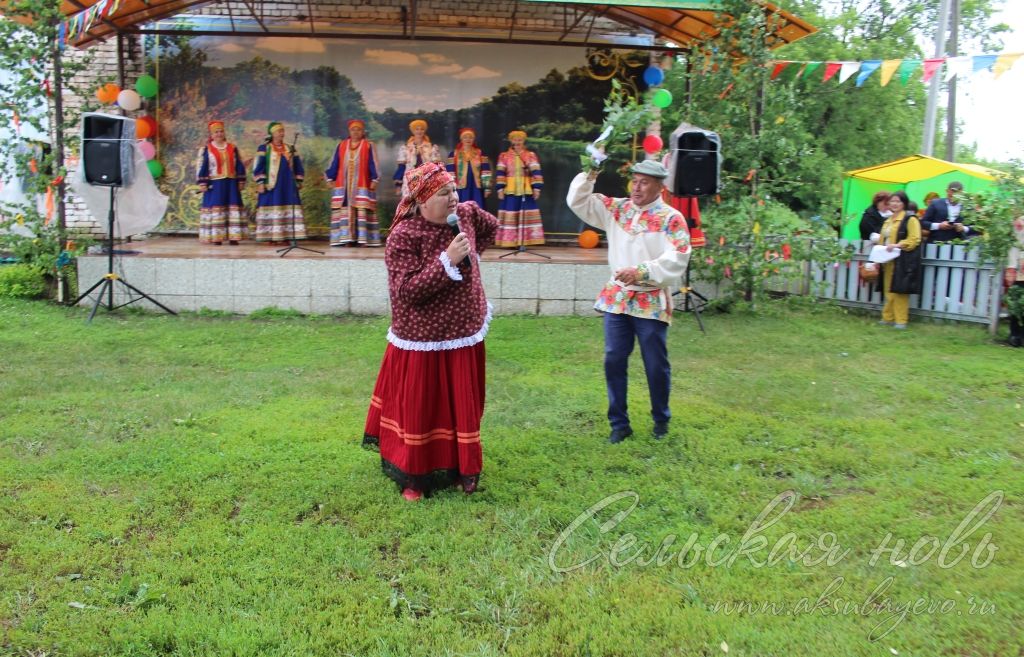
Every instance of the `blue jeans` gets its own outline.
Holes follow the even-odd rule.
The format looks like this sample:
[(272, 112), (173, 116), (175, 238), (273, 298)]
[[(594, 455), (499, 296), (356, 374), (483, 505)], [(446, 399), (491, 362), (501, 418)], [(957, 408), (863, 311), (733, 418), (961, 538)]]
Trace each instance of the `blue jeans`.
[(668, 403), (671, 383), (671, 368), (667, 352), (667, 336), (668, 324), (658, 320), (639, 318), (624, 314), (604, 313), (605, 350), (605, 371), (609, 403), (608, 418), (613, 429), (630, 427), (627, 407), (628, 371), (628, 359), (633, 350), (635, 339), (639, 342), (651, 399), (651, 412), (654, 422), (667, 422), (671, 416)]

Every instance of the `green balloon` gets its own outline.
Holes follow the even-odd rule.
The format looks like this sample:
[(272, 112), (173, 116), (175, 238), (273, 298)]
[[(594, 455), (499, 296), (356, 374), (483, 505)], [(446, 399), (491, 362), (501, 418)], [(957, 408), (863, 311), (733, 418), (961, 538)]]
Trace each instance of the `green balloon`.
[(154, 77), (147, 75), (143, 75), (136, 81), (135, 88), (139, 95), (144, 98), (151, 98), (157, 95), (158, 89), (158, 82)]
[(664, 88), (660, 88), (653, 93), (651, 101), (656, 107), (664, 109), (671, 105), (673, 98), (671, 92)]
[(164, 168), (162, 164), (158, 161), (154, 159), (147, 162), (146, 165), (151, 174), (154, 179), (162, 176), (164, 172)]

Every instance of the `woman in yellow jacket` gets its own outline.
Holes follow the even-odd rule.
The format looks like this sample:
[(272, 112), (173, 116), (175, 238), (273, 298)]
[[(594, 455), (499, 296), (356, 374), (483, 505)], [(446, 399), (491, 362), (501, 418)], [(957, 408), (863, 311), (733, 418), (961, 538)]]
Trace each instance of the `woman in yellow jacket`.
[(909, 200), (904, 191), (898, 191), (889, 196), (889, 208), (893, 213), (884, 223), (881, 230), (881, 242), (889, 252), (899, 249), (903, 252), (894, 260), (883, 265), (883, 279), (885, 298), (880, 324), (892, 326), (897, 329), (906, 329), (909, 317), (910, 294), (920, 294), (923, 269), (921, 253), (921, 229), (919, 219), (908, 211)]

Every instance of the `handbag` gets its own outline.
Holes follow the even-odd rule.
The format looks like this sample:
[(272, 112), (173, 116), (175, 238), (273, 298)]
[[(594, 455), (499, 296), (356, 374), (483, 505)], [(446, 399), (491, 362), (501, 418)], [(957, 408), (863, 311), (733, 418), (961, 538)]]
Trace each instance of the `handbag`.
[(858, 271), (859, 277), (862, 282), (871, 283), (877, 281), (880, 275), (881, 267), (878, 263), (870, 262), (860, 262), (858, 265)]

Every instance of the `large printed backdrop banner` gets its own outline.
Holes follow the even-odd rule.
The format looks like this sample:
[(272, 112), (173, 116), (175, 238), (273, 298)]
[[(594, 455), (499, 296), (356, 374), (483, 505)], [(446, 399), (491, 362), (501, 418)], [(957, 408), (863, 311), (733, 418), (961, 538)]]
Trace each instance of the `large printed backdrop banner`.
[[(238, 146), (251, 175), (252, 159), (270, 121), (284, 122), (288, 144), (299, 134), (296, 146), (307, 171), (302, 196), (308, 225), (313, 233), (326, 234), (329, 223), (330, 185), (322, 179), (338, 141), (346, 136), (345, 125), (350, 118), (363, 118), (377, 149), (381, 180), (378, 191), (381, 225), (389, 225), (397, 199), (392, 181), (398, 149), (408, 137), (408, 122), (417, 117), (429, 121), (429, 135), (445, 157), (454, 145), (459, 127), (468, 126), (477, 130), (479, 144), (494, 164), (499, 153), (508, 147), (507, 131), (522, 127), (531, 134), (527, 144), (541, 159), (545, 182), (540, 205), (546, 231), (576, 233), (581, 226), (563, 202), (570, 180), (578, 170), (582, 141), (593, 138), (602, 119), (602, 102), (609, 85), (588, 76), (584, 51), (572, 48), (395, 41), (343, 41), (268, 37), (256, 39), (199, 37), (170, 46), (151, 37), (145, 49), (160, 83), (159, 114), (159, 156), (167, 172), (160, 185), (172, 200), (161, 229), (168, 231), (196, 230), (200, 200), (195, 183), (195, 156), (206, 138), (206, 123), (214, 118), (226, 121), (229, 140)], [(248, 207), (253, 208), (255, 187), (249, 183), (243, 196)], [(494, 193), (487, 201), (489, 211), (498, 210)]]

